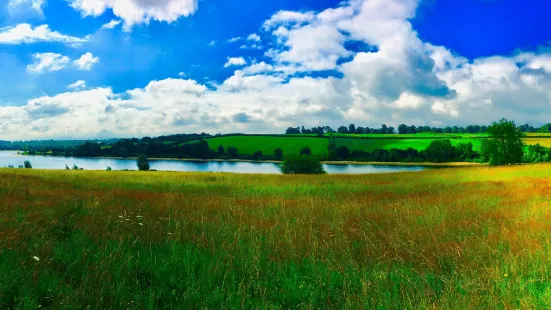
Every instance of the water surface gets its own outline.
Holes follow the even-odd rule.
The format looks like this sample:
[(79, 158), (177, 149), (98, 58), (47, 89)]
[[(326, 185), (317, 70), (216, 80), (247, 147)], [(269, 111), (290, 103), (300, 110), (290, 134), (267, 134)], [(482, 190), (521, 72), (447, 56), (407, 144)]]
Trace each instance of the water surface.
[[(34, 168), (41, 169), (65, 169), (65, 164), (71, 168), (75, 165), (86, 170), (105, 170), (108, 166), (115, 170), (137, 170), (136, 161), (131, 159), (84, 158), (43, 156), (34, 156), (18, 155), (17, 152), (9, 151), (0, 151), (0, 167), (6, 167), (9, 165), (16, 167), (23, 164), (24, 160), (29, 160)], [(230, 162), (205, 162), (169, 160), (150, 160), (151, 169), (162, 171), (203, 172), (255, 173), (262, 174), (281, 174), (276, 163)], [(390, 166), (368, 165), (328, 165), (324, 164), (324, 169), (331, 174), (359, 174), (388, 173), (408, 171), (420, 171), (428, 169), (427, 167), (415, 166)]]

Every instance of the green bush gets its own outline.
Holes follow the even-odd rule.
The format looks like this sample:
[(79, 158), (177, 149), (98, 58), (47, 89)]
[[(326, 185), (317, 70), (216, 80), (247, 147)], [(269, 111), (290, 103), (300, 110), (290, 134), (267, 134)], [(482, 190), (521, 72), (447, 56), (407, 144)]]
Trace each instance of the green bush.
[(137, 165), (139, 170), (142, 171), (147, 171), (150, 169), (150, 165), (147, 156), (144, 154), (140, 154), (137, 159)]
[(309, 156), (296, 156), (285, 159), (280, 165), (280, 171), (284, 174), (325, 174), (323, 167), (319, 159)]

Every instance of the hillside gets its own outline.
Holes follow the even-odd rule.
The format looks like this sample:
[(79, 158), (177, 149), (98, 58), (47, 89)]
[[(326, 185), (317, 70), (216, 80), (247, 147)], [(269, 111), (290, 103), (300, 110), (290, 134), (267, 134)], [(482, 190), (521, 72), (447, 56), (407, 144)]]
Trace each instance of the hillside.
[[(226, 149), (230, 147), (236, 147), (240, 154), (250, 155), (259, 150), (265, 155), (273, 155), (275, 148), (281, 148), (284, 154), (298, 154), (303, 147), (308, 147), (312, 150), (312, 154), (318, 156), (327, 156), (327, 147), (329, 140), (329, 136), (319, 137), (312, 135), (230, 135), (219, 137), (211, 137), (206, 139), (211, 150), (216, 151), (220, 145)], [(337, 146), (346, 146), (351, 150), (373, 151), (379, 149), (389, 150), (394, 148), (404, 150), (411, 148), (421, 151), (425, 149), (433, 140), (449, 139), (454, 146), (463, 143), (472, 143), (474, 150), (479, 151), (481, 140), (489, 138), (487, 134), (446, 134), (422, 133), (420, 134), (367, 134), (363, 135), (351, 134), (334, 134)], [(534, 145), (538, 144), (551, 148), (551, 134), (527, 134), (525, 141), (527, 145)], [(179, 143), (176, 141), (165, 141), (165, 143)], [(187, 143), (196, 143), (196, 140)]]

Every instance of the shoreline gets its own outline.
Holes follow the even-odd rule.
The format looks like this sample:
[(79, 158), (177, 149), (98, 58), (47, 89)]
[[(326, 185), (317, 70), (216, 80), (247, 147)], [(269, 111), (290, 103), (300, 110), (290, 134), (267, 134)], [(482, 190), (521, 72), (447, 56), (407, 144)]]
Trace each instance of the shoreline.
[[(406, 166), (429, 167), (440, 167), (444, 168), (463, 167), (480, 167), (487, 166), (487, 164), (474, 163), (468, 162), (454, 162), (440, 163), (422, 162), (418, 163), (414, 162), (410, 163), (406, 162), (372, 162), (350, 161), (322, 161), (321, 164), (332, 165), (361, 165), (384, 166)], [(236, 159), (193, 159), (185, 158), (187, 159), (173, 158), (147, 158), (151, 161), (171, 161), (194, 162), (231, 162), (236, 163), (240, 162), (249, 163), (269, 163), (278, 164), (282, 161), (274, 160), (258, 160)], [(125, 158), (108, 156), (103, 156), (101, 157), (74, 157), (77, 158), (106, 159), (114, 159), (118, 160), (122, 159), (127, 160), (136, 160), (138, 157), (129, 157)], [(62, 156), (52, 156), (55, 157), (64, 157)], [(22, 155), (17, 153), (13, 155)], [(35, 155), (38, 156), (45, 156), (43, 155)]]

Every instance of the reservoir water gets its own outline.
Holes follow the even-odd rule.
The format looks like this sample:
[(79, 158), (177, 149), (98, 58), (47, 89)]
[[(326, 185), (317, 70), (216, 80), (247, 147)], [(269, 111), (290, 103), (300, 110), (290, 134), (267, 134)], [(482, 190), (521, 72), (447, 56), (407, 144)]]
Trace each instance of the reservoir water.
[[(34, 168), (39, 169), (51, 169), (56, 170), (65, 169), (65, 164), (71, 168), (75, 165), (86, 170), (105, 170), (108, 166), (115, 170), (137, 170), (136, 161), (131, 159), (91, 158), (58, 157), (48, 156), (33, 156), (19, 155), (13, 151), (0, 151), (0, 167), (6, 167), (10, 165), (16, 167), (23, 165), (24, 161), (29, 160)], [(255, 162), (246, 162), (190, 161), (168, 160), (150, 160), (151, 169), (162, 171), (197, 172), (218, 172), (241, 173), (276, 174), (280, 174), (277, 164), (273, 163)], [(416, 171), (422, 171), (430, 168), (419, 166), (390, 166), (368, 165), (329, 165), (325, 164), (324, 167), (327, 172), (331, 174), (362, 174), (385, 173)]]

